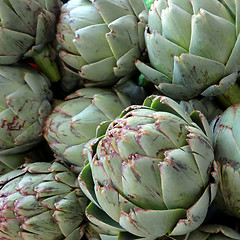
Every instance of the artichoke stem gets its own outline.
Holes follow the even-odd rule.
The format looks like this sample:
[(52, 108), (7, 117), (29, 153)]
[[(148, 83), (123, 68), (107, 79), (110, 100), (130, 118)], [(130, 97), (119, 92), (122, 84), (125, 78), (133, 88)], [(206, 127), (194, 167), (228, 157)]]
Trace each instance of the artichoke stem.
[(240, 87), (236, 82), (230, 89), (223, 94), (216, 96), (216, 97), (220, 103), (223, 108), (225, 109), (230, 106), (236, 103), (239, 103), (240, 101)]
[(41, 52), (33, 55), (34, 62), (35, 62), (41, 71), (42, 72), (46, 75), (51, 82), (58, 82), (60, 79), (60, 75), (58, 67), (54, 59), (54, 57), (52, 53), (52, 48), (51, 50), (50, 46), (46, 46)]

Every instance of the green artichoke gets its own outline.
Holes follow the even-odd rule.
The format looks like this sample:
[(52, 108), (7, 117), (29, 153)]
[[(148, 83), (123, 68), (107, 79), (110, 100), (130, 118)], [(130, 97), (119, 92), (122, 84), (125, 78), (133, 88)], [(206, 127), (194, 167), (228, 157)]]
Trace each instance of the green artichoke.
[(174, 0), (156, 0), (151, 6), (148, 17), (148, 25), (145, 31), (145, 39), (150, 63), (146, 64), (138, 60), (136, 65), (141, 72), (151, 81), (156, 85), (160, 92), (172, 98), (180, 100), (186, 100), (191, 99), (199, 95), (206, 96), (218, 96), (224, 106), (228, 106), (236, 102), (240, 102), (239, 95), (240, 88), (236, 82), (239, 75), (240, 67), (240, 37), (239, 33), (240, 5), (239, 1), (231, 0), (224, 0), (220, 1), (216, 0), (184, 0), (180, 1)]
[(114, 235), (119, 232), (127, 231), (134, 235), (148, 239), (154, 239), (166, 235), (173, 236), (182, 235), (194, 230), (201, 225), (205, 218), (209, 205), (213, 200), (217, 191), (218, 179), (212, 144), (212, 137), (210, 127), (203, 114), (196, 111), (190, 116), (171, 98), (152, 95), (146, 99), (143, 106), (131, 106), (123, 111), (119, 118), (113, 121), (109, 126), (104, 135), (89, 142), (88, 153), (89, 164), (84, 168), (79, 177), (79, 184), (84, 193), (92, 202), (87, 208), (86, 213), (89, 220), (95, 224), (103, 228), (105, 232)]
[(0, 155), (5, 155), (14, 154), (27, 151), (37, 144), (42, 140), (42, 129), (46, 118), (51, 112), (51, 107), (50, 102), (52, 98), (52, 93), (50, 89), (50, 82), (46, 77), (33, 68), (21, 66), (0, 66), (0, 134)]
[(129, 99), (124, 95), (119, 92), (115, 92), (109, 89), (91, 88), (82, 88), (67, 97), (65, 102), (62, 103), (55, 107), (52, 114), (46, 119), (44, 130), (44, 136), (52, 150), (56, 153), (56, 158), (63, 160), (75, 165), (83, 166), (87, 157), (84, 153), (84, 146), (88, 141), (96, 136), (96, 130), (98, 125), (103, 122), (110, 122), (116, 118), (121, 112), (125, 108), (131, 104)]
[(85, 218), (84, 213), (88, 200), (79, 188), (77, 181), (77, 176), (66, 166), (59, 162), (48, 163), (46, 162), (37, 162), (28, 165), (21, 169), (13, 171), (0, 177), (0, 238), (8, 240), (19, 240), (23, 239), (28, 240), (32, 239), (41, 240), (80, 239), (81, 231), (81, 225)]
[[(51, 55), (47, 47), (48, 44), (55, 39), (56, 21), (62, 4), (60, 0), (0, 0), (0, 7), (0, 64), (13, 64), (19, 61), (21, 58), (34, 57), (46, 75), (50, 75), (53, 79), (58, 80), (59, 76), (57, 76), (58, 72), (57, 67), (51, 62), (47, 64), (50, 70), (46, 69), (41, 65), (45, 65), (47, 61), (47, 55)], [(44, 56), (39, 55), (39, 53), (43, 54)], [(54, 74), (50, 72), (54, 70)], [(40, 53), (43, 51), (44, 49), (44, 53)]]
[(219, 187), (215, 203), (226, 213), (240, 218), (240, 151), (239, 153), (240, 145), (240, 134), (239, 130), (240, 114), (240, 103), (230, 106), (214, 123), (213, 130), (214, 136), (214, 147), (216, 159), (220, 165), (220, 178)]
[(62, 60), (69, 71), (78, 72), (86, 85), (108, 86), (112, 85), (120, 78), (130, 74), (136, 69), (134, 63), (136, 59), (140, 58), (145, 48), (144, 35), (144, 31), (147, 19), (147, 7), (144, 0), (77, 0), (71, 0), (62, 6), (61, 12), (57, 26), (57, 41), (59, 45), (59, 55)]

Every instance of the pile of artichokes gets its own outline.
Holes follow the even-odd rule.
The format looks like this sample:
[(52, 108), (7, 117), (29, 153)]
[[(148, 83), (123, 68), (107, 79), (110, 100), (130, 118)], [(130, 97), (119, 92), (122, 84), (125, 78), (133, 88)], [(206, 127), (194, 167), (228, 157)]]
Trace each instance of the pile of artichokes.
[(240, 43), (240, 0), (0, 0), (0, 239), (5, 240), (215, 240), (240, 240)]

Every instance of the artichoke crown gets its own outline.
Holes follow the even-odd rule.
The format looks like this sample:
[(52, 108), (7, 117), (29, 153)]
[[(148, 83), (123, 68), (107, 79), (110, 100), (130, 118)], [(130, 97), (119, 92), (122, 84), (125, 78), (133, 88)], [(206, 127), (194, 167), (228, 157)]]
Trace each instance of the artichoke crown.
[(0, 154), (5, 155), (11, 153), (23, 152), (29, 149), (41, 140), (42, 130), (46, 117), (50, 114), (51, 110), (50, 102), (52, 99), (52, 93), (50, 89), (50, 82), (46, 77), (34, 69), (23, 66), (1, 66), (0, 69), (0, 120), (1, 124), (0, 133)]
[(57, 157), (68, 162), (82, 166), (87, 157), (84, 153), (85, 149), (85, 145), (88, 141), (96, 136), (96, 130), (99, 124), (105, 122), (110, 122), (118, 116), (124, 108), (130, 105), (130, 100), (124, 95), (117, 91), (105, 88), (83, 88), (78, 90), (74, 93), (66, 97), (66, 101), (61, 103), (53, 109), (53, 113), (46, 119), (44, 130), (44, 136), (55, 153), (56, 153)]
[(214, 158), (210, 128), (205, 118), (201, 113), (196, 111), (190, 117), (173, 99), (153, 95), (146, 99), (143, 106), (130, 106), (123, 111), (120, 116), (109, 125), (104, 135), (98, 134), (99, 137), (88, 144), (88, 155), (89, 163), (83, 170), (79, 178), (80, 185), (85, 194), (92, 202), (87, 209), (87, 215), (90, 221), (105, 228), (102, 223), (103, 219), (100, 214), (98, 208), (102, 211), (102, 216), (108, 215), (112, 220), (106, 221), (110, 226), (108, 231), (128, 231), (134, 235), (154, 239), (168, 234), (173, 235), (182, 235), (197, 228), (203, 221), (209, 205), (215, 196), (218, 180)]
[(55, 28), (56, 20), (60, 10), (61, 4), (61, 0), (34, 0), (30, 1), (26, 0), (8, 0), (4, 1), (0, 1), (0, 18), (1, 22), (0, 35), (0, 64), (14, 64), (22, 58), (32, 56), (36, 52), (40, 52), (46, 44), (52, 41), (55, 37)]
[(113, 85), (117, 79), (126, 76), (135, 70), (134, 60), (140, 58), (142, 53), (145, 48), (144, 35), (143, 33), (147, 19), (147, 6), (143, 0), (134, 1), (124, 0), (119, 1), (99, 0), (95, 1), (83, 0), (70, 0), (61, 8), (61, 13), (57, 27), (57, 39), (61, 50), (59, 54), (61, 58), (69, 69), (73, 69), (78, 72), (82, 78), (86, 80), (84, 84), (99, 85)]
[(139, 70), (150, 80), (155, 83), (158, 89), (165, 94), (173, 98), (183, 100), (190, 99), (199, 95), (208, 96), (217, 96), (226, 92), (236, 82), (240, 68), (240, 62), (239, 58), (240, 48), (239, 25), (239, 8), (240, 4), (239, 1), (223, 1), (213, 0), (209, 1), (187, 0), (180, 1), (174, 0), (169, 1), (161, 0), (156, 0), (150, 7), (148, 19), (148, 25), (145, 31), (145, 39), (150, 61), (150, 67), (139, 60), (136, 64)]
[(27, 165), (21, 169), (13, 171), (0, 177), (0, 226), (2, 230), (0, 236), (5, 239), (45, 239), (50, 240), (63, 239), (64, 237), (72, 239), (71, 234), (74, 234), (74, 230), (78, 229), (84, 219), (84, 210), (88, 202), (87, 198), (83, 195), (78, 186), (75, 175), (68, 167), (61, 163), (57, 162), (50, 163), (44, 162), (37, 162)]

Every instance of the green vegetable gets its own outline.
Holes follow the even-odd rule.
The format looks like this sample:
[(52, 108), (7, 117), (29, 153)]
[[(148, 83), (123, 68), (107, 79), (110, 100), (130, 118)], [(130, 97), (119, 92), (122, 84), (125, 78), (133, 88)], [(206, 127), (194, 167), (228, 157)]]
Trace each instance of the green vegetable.
[(109, 86), (114, 84), (119, 79), (132, 73), (136, 68), (134, 63), (136, 59), (140, 58), (145, 48), (144, 35), (144, 31), (147, 19), (147, 7), (144, 0), (125, 0), (121, 1), (117, 0), (71, 0), (62, 6), (58, 25), (57, 26), (57, 41), (59, 45), (59, 55), (66, 67), (68, 67), (70, 72), (74, 71), (79, 73), (83, 79), (86, 86)]
[(15, 63), (19, 61), (23, 58), (33, 57), (40, 68), (49, 79), (54, 82), (60, 79), (58, 69), (51, 52), (50, 47), (51, 42), (55, 39), (56, 21), (62, 4), (60, 0), (2, 0), (0, 3), (0, 63), (6, 65)]
[(88, 143), (88, 156), (89, 163), (83, 170), (79, 177), (80, 186), (84, 193), (92, 202), (86, 210), (87, 217), (93, 223), (101, 227), (104, 231), (113, 235), (127, 231), (136, 236), (153, 239), (167, 235), (173, 236), (185, 234), (194, 230), (202, 224), (206, 216), (207, 211), (216, 194), (218, 182), (217, 168), (215, 163), (212, 142), (212, 137), (209, 125), (203, 114), (197, 111), (191, 114), (192, 119), (176, 102), (169, 98), (158, 96), (150, 96), (145, 101), (143, 106), (131, 106), (123, 111), (119, 118), (113, 121), (109, 126), (104, 135)]
[(28, 164), (21, 169), (13, 171), (0, 177), (0, 239), (16, 240), (27, 239), (31, 240), (35, 239), (56, 240), (64, 239), (68, 240), (73, 239), (80, 239), (81, 233), (81, 225), (83, 228), (83, 223), (85, 218), (84, 211), (88, 201), (80, 189), (76, 181), (76, 175), (66, 166), (59, 162), (48, 163), (46, 162), (35, 162), (37, 163)]
[(216, 0), (184, 0), (180, 1), (176, 0), (156, 0), (151, 6), (148, 17), (148, 25), (145, 31), (145, 39), (150, 63), (145, 63), (138, 60), (136, 64), (138, 68), (148, 79), (154, 83), (161, 93), (178, 100), (186, 100), (191, 99), (199, 95), (208, 96), (217, 96), (224, 108), (240, 101), (240, 87), (236, 82), (239, 75), (240, 67), (240, 46), (239, 23), (240, 16), (239, 5), (239, 1), (229, 0), (224, 0), (220, 1)]
[(114, 92), (112, 89), (90, 88), (82, 88), (67, 97), (66, 101), (60, 104), (55, 107), (52, 114), (46, 119), (44, 130), (44, 136), (52, 149), (56, 154), (58, 159), (64, 160), (72, 164), (83, 166), (87, 158), (85, 151), (85, 144), (91, 139), (95, 137), (97, 128), (100, 123), (105, 124), (115, 119), (121, 112), (124, 108), (130, 105), (130, 100), (118, 91)]
[(239, 153), (240, 145), (239, 123), (240, 121), (240, 102), (228, 108), (218, 119), (213, 122), (214, 143), (215, 157), (216, 161), (218, 161), (220, 166), (219, 175), (220, 173), (220, 181), (217, 195), (216, 200), (216, 204), (225, 212), (230, 215), (240, 218), (240, 151)]
[(52, 93), (50, 89), (50, 82), (43, 74), (39, 73), (36, 69), (18, 65), (5, 66), (1, 65), (0, 68), (0, 113), (0, 155), (5, 155), (21, 153), (31, 149), (43, 140), (42, 135), (45, 118), (52, 112), (50, 103), (52, 99)]

